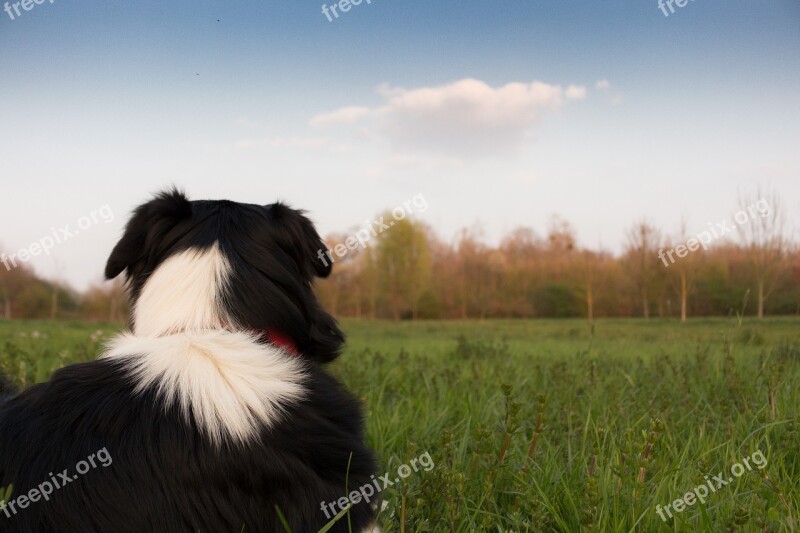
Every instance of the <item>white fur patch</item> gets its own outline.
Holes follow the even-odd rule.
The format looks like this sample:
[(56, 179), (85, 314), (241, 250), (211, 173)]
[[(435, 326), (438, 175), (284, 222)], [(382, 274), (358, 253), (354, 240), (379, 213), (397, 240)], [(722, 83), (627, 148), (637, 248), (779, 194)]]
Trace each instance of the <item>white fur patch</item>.
[(190, 332), (160, 337), (146, 337), (122, 334), (113, 339), (102, 357), (121, 360), (129, 374), (136, 382), (137, 393), (153, 386), (166, 405), (178, 404), (186, 419), (190, 418), (216, 443), (221, 443), (226, 437), (243, 443), (256, 436), (262, 427), (268, 427), (278, 421), (285, 406), (304, 398), (303, 382), (305, 377), (303, 366), (295, 357), (276, 347), (259, 343), (249, 333), (218, 331)]
[(162, 263), (158, 267), (146, 281), (133, 310), (134, 320), (134, 334), (144, 336), (155, 336), (187, 331), (211, 329), (220, 329), (231, 321), (225, 315), (222, 300), (230, 269), (229, 263), (216, 244), (204, 251), (193, 249), (174, 255)]

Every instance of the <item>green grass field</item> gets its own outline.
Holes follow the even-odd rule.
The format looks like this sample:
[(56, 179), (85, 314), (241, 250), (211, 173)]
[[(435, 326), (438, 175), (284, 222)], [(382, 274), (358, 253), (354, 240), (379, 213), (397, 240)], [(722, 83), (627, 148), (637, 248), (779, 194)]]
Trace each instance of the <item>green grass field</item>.
[[(778, 318), (759, 323), (732, 319), (695, 320), (683, 325), (671, 321), (601, 320), (591, 329), (585, 321), (342, 322), (349, 336), (347, 351), (330, 369), (367, 405), (369, 442), (379, 455), (382, 470), (395, 480), (398, 467), (428, 451), (436, 466), (428, 471), (421, 469), (381, 492), (386, 504), (380, 519), (385, 531), (688, 531), (796, 531), (800, 524), (800, 319)], [(0, 322), (0, 364), (20, 385), (45, 380), (53, 370), (70, 362), (93, 359), (117, 326), (78, 323)], [(677, 512), (674, 502), (697, 487), (695, 495), (686, 498), (682, 512)], [(713, 480), (720, 472), (725, 486)]]

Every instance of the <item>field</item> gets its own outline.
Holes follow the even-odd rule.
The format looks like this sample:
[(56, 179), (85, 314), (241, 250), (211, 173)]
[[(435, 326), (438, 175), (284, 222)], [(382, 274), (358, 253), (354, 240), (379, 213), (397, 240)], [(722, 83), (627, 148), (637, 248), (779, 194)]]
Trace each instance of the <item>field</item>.
[[(800, 319), (778, 318), (760, 322), (732, 318), (689, 321), (599, 320), (592, 329), (585, 321), (342, 322), (349, 336), (347, 352), (330, 369), (367, 404), (368, 438), (392, 484), (381, 492), (385, 505), (380, 517), (385, 531), (651, 531), (666, 530), (792, 531), (800, 528)], [(0, 322), (0, 364), (20, 385), (45, 380), (58, 366), (94, 357), (118, 326), (76, 323)], [(428, 452), (435, 467), (399, 470), (407, 477), (394, 484), (399, 467)]]

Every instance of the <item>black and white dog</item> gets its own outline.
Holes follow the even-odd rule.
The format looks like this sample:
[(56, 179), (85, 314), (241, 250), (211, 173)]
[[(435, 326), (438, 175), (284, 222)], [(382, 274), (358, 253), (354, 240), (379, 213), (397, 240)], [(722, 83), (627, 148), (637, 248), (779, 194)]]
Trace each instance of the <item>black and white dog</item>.
[[(322, 309), (312, 290), (313, 277), (327, 277), (332, 266), (319, 260), (318, 252), (325, 247), (312, 224), (302, 213), (279, 203), (264, 206), (223, 201), (190, 201), (179, 191), (167, 191), (137, 208), (107, 263), (105, 274), (110, 280), (125, 271), (132, 303), (131, 331), (117, 336), (98, 360), (61, 369), (49, 381), (15, 394), (0, 380), (0, 489), (13, 483), (13, 493), (0, 512), (0, 531), (141, 532), (195, 532), (316, 531), (328, 522), (323, 504), (346, 497), (354, 488), (374, 483), (375, 459), (365, 444), (360, 403), (321, 367), (336, 358), (345, 338), (333, 318)], [(359, 500), (334, 526), (331, 531), (377, 531), (372, 504)], [(105, 456), (107, 468), (91, 470)]]

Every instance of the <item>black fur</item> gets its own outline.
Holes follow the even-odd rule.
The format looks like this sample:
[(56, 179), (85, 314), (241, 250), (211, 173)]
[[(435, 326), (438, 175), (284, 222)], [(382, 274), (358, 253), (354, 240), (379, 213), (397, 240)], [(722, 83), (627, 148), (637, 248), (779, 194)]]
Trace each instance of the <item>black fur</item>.
[[(0, 373), (0, 405), (6, 400), (14, 395), (16, 391), (10, 382)], [(0, 489), (2, 488), (0, 485)]]
[[(49, 382), (33, 386), (0, 405), (0, 487), (14, 483), (12, 500), (68, 468), (73, 475), (76, 464), (104, 447), (113, 459), (111, 466), (92, 469), (50, 496), (50, 500), (32, 503), (9, 518), (0, 510), (0, 531), (161, 532), (186, 531), (219, 532), (284, 531), (275, 506), (279, 509), (293, 532), (316, 531), (327, 522), (319, 503), (338, 500), (352, 490), (371, 482), (376, 465), (372, 454), (363, 441), (363, 423), (360, 403), (321, 368), (320, 363), (335, 359), (345, 338), (332, 318), (321, 307), (312, 291), (312, 277), (331, 273), (316, 255), (325, 246), (304, 214), (281, 204), (263, 206), (220, 201), (188, 201), (180, 192), (170, 191), (137, 208), (107, 263), (106, 274), (110, 279), (126, 271), (133, 303), (149, 277), (167, 257), (190, 248), (206, 248), (216, 241), (232, 266), (233, 275), (225, 305), (238, 324), (255, 329), (274, 329), (295, 340), (308, 374), (306, 399), (290, 406), (280, 422), (247, 444), (225, 443), (220, 449), (192, 423), (185, 421), (176, 407), (166, 408), (151, 389), (137, 395), (117, 359), (103, 359), (58, 370)], [(364, 501), (351, 507), (349, 520), (353, 531), (361, 531), (375, 519), (372, 507)], [(347, 516), (331, 530), (349, 531)]]

